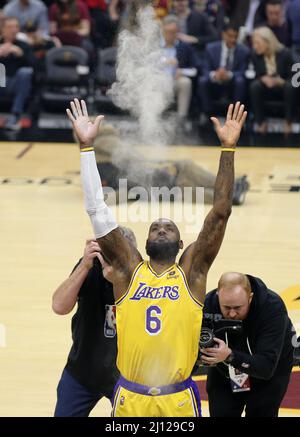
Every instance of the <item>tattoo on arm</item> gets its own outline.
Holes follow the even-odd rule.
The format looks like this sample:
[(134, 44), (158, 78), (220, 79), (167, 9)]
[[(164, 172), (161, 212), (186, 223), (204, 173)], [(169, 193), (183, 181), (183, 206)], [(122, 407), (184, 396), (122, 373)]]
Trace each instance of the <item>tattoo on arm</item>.
[(115, 271), (122, 273), (126, 276), (130, 276), (136, 266), (142, 259), (137, 249), (123, 236), (118, 228), (117, 228), (105, 236), (98, 239), (97, 240), (100, 246), (103, 256), (108, 263), (114, 267)]
[(199, 287), (199, 278), (202, 277), (201, 282), (205, 288), (207, 273), (219, 251), (223, 240), (228, 219), (231, 213), (233, 189), (234, 183), (234, 160), (233, 153), (222, 152), (220, 159), (220, 163), (215, 185), (215, 190), (213, 207), (206, 218), (202, 229), (196, 241), (189, 250), (190, 254), (186, 256), (184, 262), (190, 262), (189, 275), (189, 283), (192, 288), (195, 283)]
[(220, 159), (219, 168), (215, 184), (215, 187), (213, 207), (217, 214), (221, 215), (229, 215), (231, 211), (233, 191), (234, 185), (234, 153), (230, 152), (222, 152)]

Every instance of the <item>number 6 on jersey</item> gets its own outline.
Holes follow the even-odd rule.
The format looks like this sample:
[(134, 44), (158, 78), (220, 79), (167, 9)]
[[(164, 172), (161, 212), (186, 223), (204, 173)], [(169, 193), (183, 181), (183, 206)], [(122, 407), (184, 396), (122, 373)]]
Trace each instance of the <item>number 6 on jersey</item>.
[(162, 314), (162, 311), (160, 307), (156, 306), (149, 306), (151, 307), (147, 308), (146, 315), (146, 331), (151, 335), (157, 335), (161, 330), (161, 321), (157, 316)]

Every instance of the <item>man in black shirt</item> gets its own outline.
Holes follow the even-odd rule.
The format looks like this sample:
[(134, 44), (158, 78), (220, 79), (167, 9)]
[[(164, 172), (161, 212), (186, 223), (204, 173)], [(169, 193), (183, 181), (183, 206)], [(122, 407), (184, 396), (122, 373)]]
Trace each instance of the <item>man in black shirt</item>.
[(246, 406), (246, 417), (276, 417), (282, 400), (287, 390), (293, 363), (293, 338), (295, 333), (284, 303), (279, 295), (268, 289), (261, 279), (239, 273), (227, 273), (221, 276), (217, 289), (207, 294), (204, 307), (204, 320), (210, 318), (216, 320), (220, 318), (234, 320), (242, 320), (243, 329), (242, 333), (234, 333), (230, 331), (216, 334), (216, 347), (202, 349), (201, 361), (209, 366), (207, 382), (210, 416), (215, 417), (239, 417)]
[[(75, 314), (72, 319), (72, 334), (73, 344), (69, 354), (68, 359), (57, 388), (57, 402), (55, 410), (55, 417), (87, 417), (100, 399), (104, 396), (111, 400), (114, 387), (118, 379), (119, 375), (116, 365), (117, 346), (115, 320), (115, 309), (112, 284), (103, 277), (102, 269), (99, 259), (100, 248), (96, 240), (88, 240), (86, 246), (83, 258), (78, 262), (69, 278), (60, 285), (53, 296), (53, 308), (54, 312), (61, 315), (68, 314), (73, 308), (77, 302), (78, 306)], [(132, 244), (136, 245), (134, 234), (128, 228), (120, 228)]]
[(0, 97), (6, 95), (12, 95), (13, 98), (10, 117), (6, 120), (5, 127), (9, 129), (18, 129), (19, 125), (19, 120), (24, 111), (25, 107), (30, 95), (32, 83), (33, 69), (32, 67), (33, 61), (29, 45), (24, 42), (17, 39), (17, 34), (20, 30), (18, 20), (14, 18), (5, 17), (3, 20), (2, 31), (2, 37), (0, 40), (0, 63), (4, 65), (6, 76), (6, 86), (0, 88)]
[(218, 35), (217, 31), (211, 23), (206, 13), (198, 11), (194, 9), (190, 9), (188, 0), (175, 0), (173, 3), (173, 13), (178, 17), (180, 32), (178, 35), (178, 39), (193, 46), (198, 56), (198, 67), (201, 68), (202, 64), (203, 56), (206, 45), (207, 44), (218, 39)]
[(273, 32), (277, 38), (283, 45), (288, 46), (290, 45), (290, 41), (288, 25), (285, 19), (285, 8), (282, 0), (268, 0), (265, 6), (266, 18), (267, 18), (265, 22), (259, 24), (259, 26), (266, 26), (270, 28)]

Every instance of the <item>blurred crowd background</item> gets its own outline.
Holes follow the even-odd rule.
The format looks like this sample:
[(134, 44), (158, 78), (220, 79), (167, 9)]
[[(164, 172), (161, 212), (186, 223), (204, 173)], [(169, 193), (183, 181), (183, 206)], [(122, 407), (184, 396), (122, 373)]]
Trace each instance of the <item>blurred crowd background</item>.
[[(165, 69), (174, 85), (176, 100), (174, 108), (178, 119), (177, 128), (187, 134), (194, 129), (195, 123), (204, 129), (208, 126), (210, 114), (222, 114), (228, 102), (242, 101), (247, 104), (250, 114), (247, 128), (265, 135), (270, 129), (269, 119), (275, 117), (280, 120), (280, 130), (287, 136), (293, 132), (294, 125), (300, 121), (298, 100), (300, 95), (297, 73), (300, 69), (300, 19), (300, 0), (153, 0), (156, 17), (161, 22)], [(0, 128), (8, 130), (27, 129), (38, 120), (41, 109), (52, 113), (64, 113), (67, 101), (76, 96), (87, 99), (94, 112), (122, 113), (112, 102), (107, 91), (116, 78), (116, 49), (118, 32), (126, 23), (132, 0), (11, 0), (0, 2), (0, 63), (6, 67), (6, 83), (0, 87), (0, 112), (9, 114), (0, 118)]]

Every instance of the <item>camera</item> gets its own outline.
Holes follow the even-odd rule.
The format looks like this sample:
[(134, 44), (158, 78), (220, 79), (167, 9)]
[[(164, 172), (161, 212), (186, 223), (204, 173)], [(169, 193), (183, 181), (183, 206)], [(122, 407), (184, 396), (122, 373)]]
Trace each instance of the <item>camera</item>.
[[(242, 330), (242, 321), (238, 320), (223, 319), (220, 314), (204, 314), (203, 317), (201, 333), (200, 334), (199, 349), (217, 347), (217, 343), (214, 341), (214, 337), (218, 337), (217, 333), (226, 332), (233, 332), (240, 333)], [(199, 350), (198, 363), (199, 364), (207, 366), (207, 364), (204, 364), (201, 359), (201, 354), (200, 350)]]

